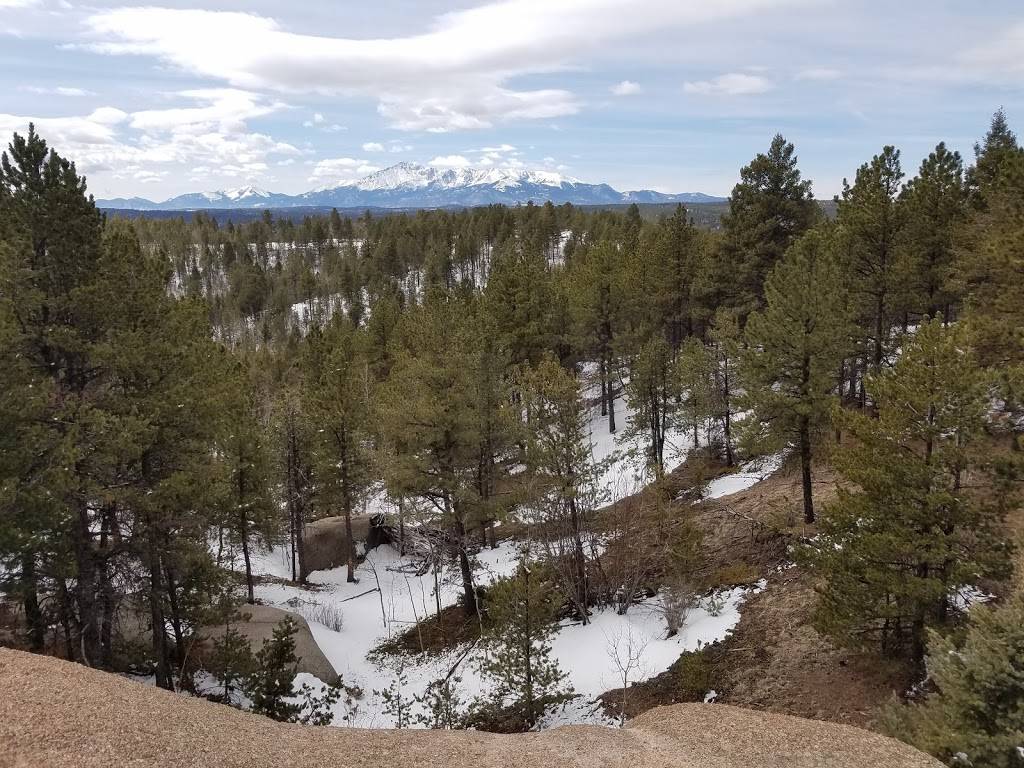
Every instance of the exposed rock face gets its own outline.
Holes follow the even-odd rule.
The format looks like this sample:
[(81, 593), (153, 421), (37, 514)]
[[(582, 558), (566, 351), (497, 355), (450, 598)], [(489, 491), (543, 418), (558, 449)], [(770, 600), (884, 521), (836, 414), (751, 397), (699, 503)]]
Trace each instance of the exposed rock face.
[[(291, 616), (298, 628), (294, 636), (295, 644), (295, 653), (299, 660), (298, 671), (310, 673), (325, 682), (331, 683), (336, 680), (337, 674), (314, 639), (307, 622), (302, 616), (287, 612), (275, 607), (263, 605), (243, 605), (238, 610), (244, 619), (232, 625), (249, 641), (254, 653), (262, 647), (263, 641), (271, 638), (275, 627), (287, 616)], [(211, 638), (216, 636), (217, 628), (208, 628), (203, 631), (204, 638), (196, 651), (201, 657), (212, 650)]]
[[(345, 565), (347, 546), (344, 517), (340, 516), (333, 516), (320, 519), (306, 525), (304, 534), (305, 564), (307, 571), (327, 570)], [(371, 515), (352, 516), (353, 541), (365, 543), (371, 538)]]
[(941, 768), (939, 763), (905, 745), (857, 728), (716, 705), (679, 705), (651, 710), (624, 730), (587, 726), (566, 727), (540, 733), (507, 736), (470, 732), (360, 730), (285, 725), (203, 700), (185, 697), (55, 659), (0, 648), (0, 766), (108, 768), (112, 766), (216, 766), (256, 768), (376, 767), (387, 764), (428, 768), (802, 768)]

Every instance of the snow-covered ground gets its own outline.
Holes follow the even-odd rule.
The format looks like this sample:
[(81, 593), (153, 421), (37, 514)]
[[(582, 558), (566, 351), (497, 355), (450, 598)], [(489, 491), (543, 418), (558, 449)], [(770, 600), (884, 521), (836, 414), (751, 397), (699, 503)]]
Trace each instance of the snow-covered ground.
[[(305, 615), (317, 644), (348, 686), (357, 686), (364, 692), (351, 711), (344, 702), (335, 706), (335, 724), (365, 727), (393, 727), (396, 721), (379, 692), (391, 687), (400, 676), (404, 677), (403, 696), (412, 697), (422, 693), (430, 682), (443, 678), (457, 665), (458, 693), (464, 703), (490, 693), (477, 669), (483, 650), (461, 646), (441, 655), (397, 656), (372, 653), (376, 647), (435, 612), (434, 575), (408, 572), (415, 564), (388, 545), (372, 550), (357, 571), (359, 584), (346, 584), (344, 567), (311, 574), (314, 591), (276, 582), (257, 585), (257, 596), (262, 602)], [(614, 660), (616, 652), (622, 657), (629, 646), (642, 648), (639, 665), (630, 675), (630, 682), (648, 679), (668, 669), (683, 653), (723, 639), (739, 620), (739, 608), (749, 590), (737, 588), (703, 600), (690, 611), (679, 634), (668, 639), (660, 596), (634, 606), (622, 617), (613, 610), (596, 611), (587, 627), (567, 620), (560, 625), (552, 641), (553, 654), (579, 698), (546, 714), (542, 725), (610, 722), (594, 701), (599, 694), (622, 685)], [(519, 545), (505, 541), (497, 549), (480, 552), (477, 580), (483, 584), (514, 571), (519, 555)], [(454, 605), (460, 592), (457, 574), (445, 572), (441, 581), (441, 605)], [(266, 569), (268, 573), (287, 571), (287, 560), (277, 551), (257, 556), (257, 570)], [(341, 613), (341, 629), (333, 629), (311, 617), (316, 602)], [(301, 674), (297, 683), (318, 684), (313, 677)]]
[[(584, 398), (595, 403), (589, 410), (589, 430), (592, 453), (595, 463), (606, 463), (598, 481), (604, 504), (635, 493), (654, 480), (646, 465), (646, 448), (645, 433), (633, 438), (627, 438), (625, 433), (633, 415), (625, 397), (620, 394), (614, 401), (617, 431), (610, 433), (608, 416), (601, 414), (599, 399), (601, 386), (596, 378), (596, 365), (588, 363), (584, 367), (584, 378), (589, 381), (584, 388)], [(666, 436), (664, 451), (665, 473), (671, 472), (683, 462), (692, 446), (692, 432), (677, 427), (669, 430)], [(699, 436), (703, 441), (706, 436), (701, 432)]]
[(755, 485), (780, 469), (785, 457), (785, 453), (781, 452), (776, 454), (757, 458), (741, 466), (739, 471), (715, 479), (708, 483), (703, 498), (708, 499), (714, 499), (738, 493)]

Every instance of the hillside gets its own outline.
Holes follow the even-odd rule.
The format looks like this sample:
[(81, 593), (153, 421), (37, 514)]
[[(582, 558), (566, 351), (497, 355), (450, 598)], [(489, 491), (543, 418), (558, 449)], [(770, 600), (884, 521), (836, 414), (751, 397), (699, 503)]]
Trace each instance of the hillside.
[(610, 766), (629, 765), (633, 768), (862, 768), (931, 768), (940, 764), (903, 744), (859, 729), (719, 706), (691, 705), (660, 708), (638, 718), (625, 730), (576, 725), (542, 733), (507, 736), (468, 732), (413, 732), (304, 727), (278, 723), (223, 706), (134, 684), (119, 677), (58, 660), (0, 649), (0, 686), (6, 693), (0, 700), (0, 765), (44, 767), (51, 766), (207, 766), (286, 767), (409, 765), (451, 768)]

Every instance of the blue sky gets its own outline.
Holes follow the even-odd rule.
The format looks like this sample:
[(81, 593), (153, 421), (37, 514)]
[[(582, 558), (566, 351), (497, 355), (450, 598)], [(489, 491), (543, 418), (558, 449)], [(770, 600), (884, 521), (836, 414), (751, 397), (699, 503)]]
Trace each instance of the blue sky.
[(63, 0), (0, 0), (0, 133), (25, 130), (30, 119), (57, 150), (76, 159), (98, 197), (139, 195), (160, 200), (183, 192), (237, 187), (252, 183), (289, 194), (336, 184), (403, 160), (435, 165), (547, 169), (620, 188), (728, 194), (741, 167), (779, 131), (796, 144), (801, 166), (820, 198), (838, 193), (843, 178), (888, 142), (900, 147), (908, 176), (940, 139), (970, 157), (994, 109), (1003, 105), (1012, 124), (1024, 132), (1024, 6), (1019, 1), (659, 0), (484, 0), (399, 2), (152, 0), (149, 6), (94, 0), (87, 5)]

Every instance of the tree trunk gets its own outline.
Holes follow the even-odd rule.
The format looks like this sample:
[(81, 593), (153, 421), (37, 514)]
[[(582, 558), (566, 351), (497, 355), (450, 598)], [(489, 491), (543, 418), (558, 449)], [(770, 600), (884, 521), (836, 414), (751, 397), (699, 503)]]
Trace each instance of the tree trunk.
[(76, 522), (74, 530), (74, 553), (77, 571), (74, 589), (74, 594), (78, 619), (78, 642), (81, 661), (88, 666), (95, 666), (99, 661), (100, 656), (99, 641), (99, 623), (97, 613), (96, 586), (96, 563), (91, 531), (88, 507), (85, 503), (76, 501)]
[[(467, 616), (477, 616), (478, 610), (475, 588), (473, 582), (471, 565), (466, 547), (465, 533), (465, 526), (460, 516), (456, 512), (456, 521), (454, 528), (457, 539), (458, 556), (464, 594), (464, 609)], [(446, 507), (450, 506), (450, 502), (446, 497), (445, 502)]]
[(30, 648), (33, 652), (42, 653), (45, 647), (46, 623), (38, 600), (38, 581), (36, 572), (35, 555), (30, 553), (23, 555), (22, 562), (21, 587), (23, 594), (23, 605)]
[(248, 522), (242, 509), (239, 516), (240, 535), (245, 571), (245, 575), (247, 590), (247, 604), (255, 604), (254, 593), (254, 585), (248, 539), (249, 538), (248, 527)]
[(811, 444), (809, 416), (802, 416), (800, 420), (800, 444), (804, 514), (805, 523), (811, 524), (815, 522), (812, 493), (811, 454)]
[(152, 648), (156, 664), (155, 675), (157, 686), (169, 690), (173, 690), (173, 682), (171, 676), (167, 643), (166, 624), (162, 604), (163, 592), (160, 557), (156, 543), (152, 539), (155, 534), (151, 533), (148, 547), (149, 595), (152, 633)]
[(575, 499), (570, 499), (569, 504), (573, 541), (573, 556), (575, 571), (578, 610), (580, 614), (580, 620), (583, 625), (589, 624), (588, 607), (588, 586), (586, 572), (586, 564), (581, 532), (581, 520)]

